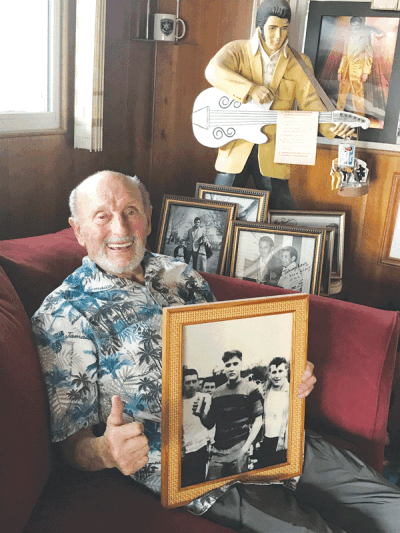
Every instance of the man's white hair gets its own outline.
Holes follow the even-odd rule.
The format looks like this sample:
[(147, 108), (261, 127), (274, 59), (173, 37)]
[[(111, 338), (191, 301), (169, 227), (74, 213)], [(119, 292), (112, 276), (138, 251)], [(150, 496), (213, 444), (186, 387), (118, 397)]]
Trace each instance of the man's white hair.
[(140, 191), (145, 212), (148, 213), (151, 208), (150, 196), (146, 188), (137, 176), (130, 176), (117, 172), (106, 170), (100, 171), (88, 177), (78, 184), (72, 191), (69, 198), (69, 205), (71, 216), (74, 220), (79, 220), (78, 195), (80, 190), (91, 185), (95, 185), (100, 178), (109, 174), (119, 179), (129, 187), (136, 186)]

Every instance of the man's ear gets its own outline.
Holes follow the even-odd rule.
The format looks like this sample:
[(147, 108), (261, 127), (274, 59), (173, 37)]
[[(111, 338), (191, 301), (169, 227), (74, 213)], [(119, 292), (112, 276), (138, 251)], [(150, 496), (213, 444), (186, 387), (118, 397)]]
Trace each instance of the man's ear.
[(69, 223), (73, 229), (76, 237), (78, 241), (81, 246), (85, 247), (85, 240), (82, 234), (80, 224), (77, 220), (72, 217), (68, 217), (70, 218), (68, 219)]
[(147, 226), (146, 237), (150, 235), (152, 227), (151, 223), (152, 213), (153, 208), (150, 206), (146, 213), (147, 222)]

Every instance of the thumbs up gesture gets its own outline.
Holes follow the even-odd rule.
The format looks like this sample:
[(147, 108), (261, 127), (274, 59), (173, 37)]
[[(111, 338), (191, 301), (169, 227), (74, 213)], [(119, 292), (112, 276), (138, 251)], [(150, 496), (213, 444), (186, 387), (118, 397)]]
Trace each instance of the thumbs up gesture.
[(108, 468), (117, 467), (124, 475), (130, 475), (136, 472), (147, 464), (149, 448), (147, 439), (143, 432), (143, 424), (136, 422), (124, 423), (123, 418), (123, 401), (117, 396), (113, 396), (111, 412), (107, 420), (107, 425), (106, 430), (103, 436), (104, 440), (104, 462)]

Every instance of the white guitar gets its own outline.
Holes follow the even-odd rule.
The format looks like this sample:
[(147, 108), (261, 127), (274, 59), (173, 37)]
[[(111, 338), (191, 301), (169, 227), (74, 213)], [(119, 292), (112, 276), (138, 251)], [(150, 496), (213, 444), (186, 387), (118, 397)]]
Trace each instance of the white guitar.
[[(279, 111), (270, 110), (271, 102), (263, 105), (253, 102), (241, 103), (216, 88), (212, 87), (201, 92), (194, 102), (192, 117), (192, 126), (195, 137), (204, 146), (218, 148), (233, 140), (242, 139), (257, 144), (267, 143), (268, 137), (260, 131), (263, 126), (276, 123)], [(360, 127), (367, 129), (370, 123), (368, 118), (344, 111), (319, 112), (319, 123), (345, 123), (353, 127)]]

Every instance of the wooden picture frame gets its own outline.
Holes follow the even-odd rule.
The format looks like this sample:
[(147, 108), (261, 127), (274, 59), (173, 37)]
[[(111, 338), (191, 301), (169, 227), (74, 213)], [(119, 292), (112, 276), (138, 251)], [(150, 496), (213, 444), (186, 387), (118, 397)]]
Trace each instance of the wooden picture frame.
[(270, 210), (268, 214), (268, 222), (273, 224), (286, 225), (301, 227), (331, 227), (335, 229), (335, 238), (332, 261), (331, 276), (332, 279), (342, 279), (343, 273), (344, 249), (345, 223), (346, 213), (343, 211), (305, 211), (283, 210)]
[[(281, 225), (239, 222), (234, 221), (229, 245), (228, 266), (229, 276), (244, 279), (305, 293), (319, 294), (320, 289), (325, 240), (325, 232), (323, 228), (304, 228), (288, 227)], [(259, 263), (264, 259), (262, 267)]]
[[(398, 39), (400, 11), (372, 10), (370, 2), (316, 1), (312, 0), (309, 4), (304, 52), (312, 61), (316, 77), (336, 107), (338, 90), (338, 83), (337, 73), (347, 37), (343, 33), (349, 26), (351, 17), (361, 17), (369, 28), (373, 28), (371, 37), (372, 57), (372, 71), (364, 84), (364, 94), (365, 114), (371, 121), (371, 126), (365, 130), (360, 129), (356, 145), (366, 147), (399, 150), (398, 143), (398, 128), (400, 105), (400, 94), (397, 88), (400, 83), (400, 39)], [(386, 83), (381, 85), (375, 85), (379, 79), (374, 73), (375, 65), (378, 65), (378, 71), (385, 70)], [(331, 140), (326, 139), (320, 135), (318, 140), (325, 144), (337, 144), (342, 141), (338, 138)], [(352, 99), (349, 93), (345, 111), (355, 111), (348, 107)], [(380, 94), (381, 105), (377, 103), (376, 94)]]
[[(308, 319), (308, 295), (295, 294), (165, 308), (163, 312), (162, 439), (162, 475), (161, 504), (167, 508), (181, 506), (190, 502), (231, 481), (256, 482), (263, 480), (279, 480), (293, 478), (302, 472), (304, 433), (304, 400), (298, 400), (297, 393), (306, 364)], [(273, 358), (280, 357), (289, 363), (283, 366), (291, 370), (283, 375), (289, 379), (289, 383), (275, 384), (288, 392), (289, 398), (284, 400), (282, 419), (286, 435), (284, 453), (272, 465), (259, 468), (253, 459), (258, 450), (258, 459), (263, 458), (259, 432), (248, 456), (248, 460), (240, 473), (215, 477), (218, 473), (213, 468), (212, 457), (218, 452), (217, 445), (220, 439), (221, 427), (215, 427), (214, 442), (210, 452), (210, 462), (201, 466), (200, 475), (188, 485), (182, 482), (188, 472), (186, 468), (186, 431), (194, 415), (192, 403), (196, 402), (196, 408), (202, 403), (208, 403), (209, 413), (218, 409), (218, 398), (224, 395), (224, 383), (211, 395), (183, 388), (183, 375), (196, 369), (199, 378), (215, 371), (215, 377), (224, 378), (219, 369), (225, 373), (229, 372), (222, 358), (226, 351), (240, 350), (242, 372), (234, 379), (229, 373), (230, 389), (245, 388), (251, 396), (252, 405), (257, 406), (256, 418), (247, 424), (253, 424), (265, 412), (259, 410), (259, 397), (266, 390), (270, 393), (271, 385), (267, 386), (268, 378), (267, 365), (274, 371)], [(261, 387), (254, 378), (255, 367), (264, 381)], [(202, 481), (210, 473), (213, 478)], [(217, 420), (226, 422), (226, 416)], [(247, 469), (252, 463), (253, 469)], [(267, 419), (262, 418), (263, 425)], [(196, 431), (196, 437), (201, 433)]]
[[(193, 266), (195, 270), (219, 274), (223, 274), (231, 225), (237, 214), (238, 204), (220, 202), (169, 195), (164, 195), (157, 239), (157, 252), (177, 258)], [(196, 224), (195, 219), (200, 219), (200, 230), (194, 239), (192, 230)], [(184, 247), (180, 247), (182, 243)]]
[(256, 189), (230, 187), (219, 185), (212, 185), (204, 183), (196, 183), (195, 197), (216, 201), (224, 201), (232, 203), (238, 203), (238, 212), (235, 220), (240, 220), (252, 222), (262, 222), (266, 221), (270, 192)]
[(395, 173), (393, 177), (392, 186), (389, 200), (389, 204), (386, 219), (384, 232), (379, 261), (381, 264), (400, 267), (400, 173)]

